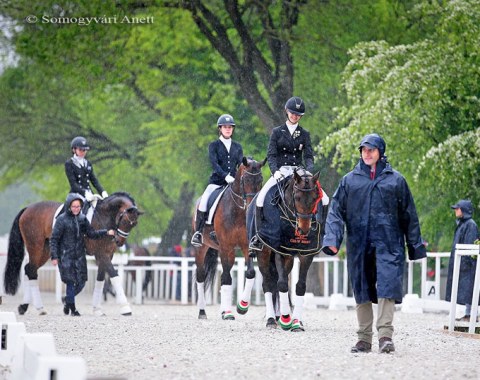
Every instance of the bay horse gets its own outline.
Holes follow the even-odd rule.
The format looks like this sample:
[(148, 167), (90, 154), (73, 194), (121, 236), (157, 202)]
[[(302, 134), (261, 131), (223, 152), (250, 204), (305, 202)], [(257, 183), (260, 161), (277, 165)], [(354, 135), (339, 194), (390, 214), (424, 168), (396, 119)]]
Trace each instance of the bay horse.
[[(263, 250), (257, 253), (258, 265), (263, 278), (262, 285), (265, 297), (266, 308), (267, 328), (277, 328), (277, 317), (279, 312), (278, 322), (283, 330), (304, 331), (302, 319), (304, 298), (306, 287), (307, 274), (315, 255), (319, 253), (321, 246), (322, 231), (325, 217), (328, 204), (321, 209), (321, 223), (317, 223), (317, 207), (321, 202), (324, 193), (318, 180), (319, 173), (314, 175), (302, 169), (297, 169), (291, 177), (286, 180), (285, 188), (281, 189), (279, 206), (281, 218), (289, 224), (294, 232), (288, 239), (295, 241), (310, 236), (317, 236), (318, 243), (310, 251), (292, 250), (287, 253), (272, 249), (269, 245), (264, 244)], [(293, 316), (291, 308), (289, 294), (289, 275), (293, 267), (295, 255), (299, 257), (299, 277), (296, 287), (296, 295), (294, 299)], [(248, 211), (249, 219), (254, 213), (255, 202), (252, 203)], [(316, 231), (310, 231), (314, 223)]]
[[(40, 294), (38, 283), (38, 269), (44, 265), (50, 258), (49, 239), (51, 235), (54, 216), (61, 203), (52, 201), (42, 201), (27, 206), (18, 213), (12, 225), (10, 233), (7, 260), (4, 276), (4, 285), (6, 294), (15, 295), (18, 289), (20, 280), (20, 272), (25, 253), (25, 246), (28, 253), (29, 260), (24, 269), (26, 275), (23, 302), (18, 308), (19, 314), (25, 314), (31, 301), (41, 316), (46, 314)], [(139, 215), (144, 214), (137, 207), (133, 198), (127, 192), (116, 192), (103, 200), (99, 200), (93, 213), (92, 225), (93, 229), (115, 229), (115, 235), (96, 240), (86, 239), (87, 254), (95, 256), (98, 268), (92, 303), (95, 315), (105, 315), (101, 309), (101, 302), (105, 278), (105, 273), (109, 274), (116, 293), (116, 300), (120, 307), (121, 315), (131, 315), (131, 309), (126, 297), (119, 277), (111, 261), (116, 248), (124, 244), (130, 232), (137, 224)]]
[[(232, 310), (232, 278), (230, 273), (235, 261), (235, 248), (239, 247), (243, 253), (247, 265), (245, 286), (241, 299), (237, 304), (237, 312), (244, 315), (247, 311), (250, 303), (251, 292), (255, 278), (255, 272), (252, 259), (248, 254), (248, 243), (246, 225), (246, 209), (255, 195), (260, 191), (263, 181), (261, 169), (266, 163), (266, 159), (262, 162), (258, 162), (250, 158), (244, 157), (236, 173), (234, 182), (228, 186), (218, 204), (212, 226), (206, 224), (203, 230), (203, 244), (200, 248), (194, 247), (196, 268), (196, 283), (198, 296), (197, 305), (199, 309), (198, 319), (207, 319), (205, 308), (206, 304), (205, 297), (205, 289), (212, 285), (216, 274), (218, 255), (222, 264), (221, 287), (221, 314), (223, 320), (235, 320)], [(195, 221), (193, 216), (192, 225), (195, 230)], [(215, 231), (216, 238), (210, 235)], [(198, 199), (196, 206), (200, 203)]]

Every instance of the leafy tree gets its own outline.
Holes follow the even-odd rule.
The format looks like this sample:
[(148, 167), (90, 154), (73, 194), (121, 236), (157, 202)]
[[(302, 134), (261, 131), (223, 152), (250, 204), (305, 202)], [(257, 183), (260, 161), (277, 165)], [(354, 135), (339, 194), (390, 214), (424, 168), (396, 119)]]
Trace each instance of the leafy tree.
[(428, 37), (410, 44), (391, 45), (383, 41), (359, 43), (350, 51), (351, 59), (344, 71), (343, 85), (349, 104), (340, 108), (336, 122), (340, 130), (326, 137), (319, 148), (324, 153), (335, 152), (333, 164), (345, 171), (350, 168), (358, 158), (357, 144), (365, 133), (377, 132), (384, 136), (387, 142), (387, 154), (391, 155), (393, 164), (406, 176), (412, 186), (422, 219), (423, 231), (433, 248), (447, 249), (451, 239), (453, 216), (448, 206), (460, 198), (471, 198), (477, 206), (480, 200), (478, 174), (480, 167), (479, 147), (480, 143), (479, 125), (480, 105), (478, 98), (480, 87), (478, 80), (480, 30), (478, 23), (480, 16), (480, 2), (475, 0), (459, 0), (444, 3), (426, 2), (415, 8), (412, 17), (419, 21), (418, 26), (428, 33)]

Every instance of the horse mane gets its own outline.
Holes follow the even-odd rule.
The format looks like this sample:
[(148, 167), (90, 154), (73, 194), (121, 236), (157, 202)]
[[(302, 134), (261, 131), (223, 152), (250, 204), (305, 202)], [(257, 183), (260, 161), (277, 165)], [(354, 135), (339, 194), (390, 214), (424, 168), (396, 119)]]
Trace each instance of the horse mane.
[(128, 193), (123, 191), (113, 192), (109, 197), (115, 198), (113, 197), (124, 197), (129, 199), (133, 204), (134, 205), (136, 205), (135, 199)]

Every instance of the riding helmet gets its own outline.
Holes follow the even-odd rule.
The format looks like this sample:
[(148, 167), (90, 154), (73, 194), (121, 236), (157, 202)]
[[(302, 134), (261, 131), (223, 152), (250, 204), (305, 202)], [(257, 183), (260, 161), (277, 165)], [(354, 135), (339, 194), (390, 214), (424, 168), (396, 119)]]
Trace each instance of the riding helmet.
[(294, 114), (303, 116), (305, 112), (305, 104), (303, 100), (299, 97), (294, 96), (287, 100), (286, 104), (285, 105), (285, 109)]
[(236, 126), (234, 120), (232, 116), (228, 114), (224, 114), (219, 117), (217, 122), (217, 126), (226, 125)]
[(87, 142), (87, 141), (84, 137), (80, 136), (76, 136), (71, 142), (71, 147), (72, 149), (76, 148), (80, 148), (85, 150), (89, 150), (90, 148), (90, 147)]
[(377, 134), (375, 133), (371, 133), (373, 134), (368, 134), (363, 137), (359, 146), (359, 150), (361, 153), (362, 147), (366, 146), (371, 149), (378, 148), (380, 153), (380, 156), (383, 157), (385, 153), (386, 148), (386, 144), (383, 138)]

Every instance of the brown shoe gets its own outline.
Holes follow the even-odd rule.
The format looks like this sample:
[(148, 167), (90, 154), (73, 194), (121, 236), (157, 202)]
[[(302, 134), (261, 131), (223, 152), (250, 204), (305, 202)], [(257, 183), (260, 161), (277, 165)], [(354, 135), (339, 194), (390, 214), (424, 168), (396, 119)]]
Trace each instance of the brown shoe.
[(396, 350), (395, 349), (392, 339), (387, 337), (383, 337), (379, 339), (379, 352), (382, 353), (388, 353), (393, 352)]
[(371, 343), (370, 343), (363, 341), (358, 341), (355, 346), (354, 345), (351, 349), (351, 353), (366, 353), (371, 352)]

